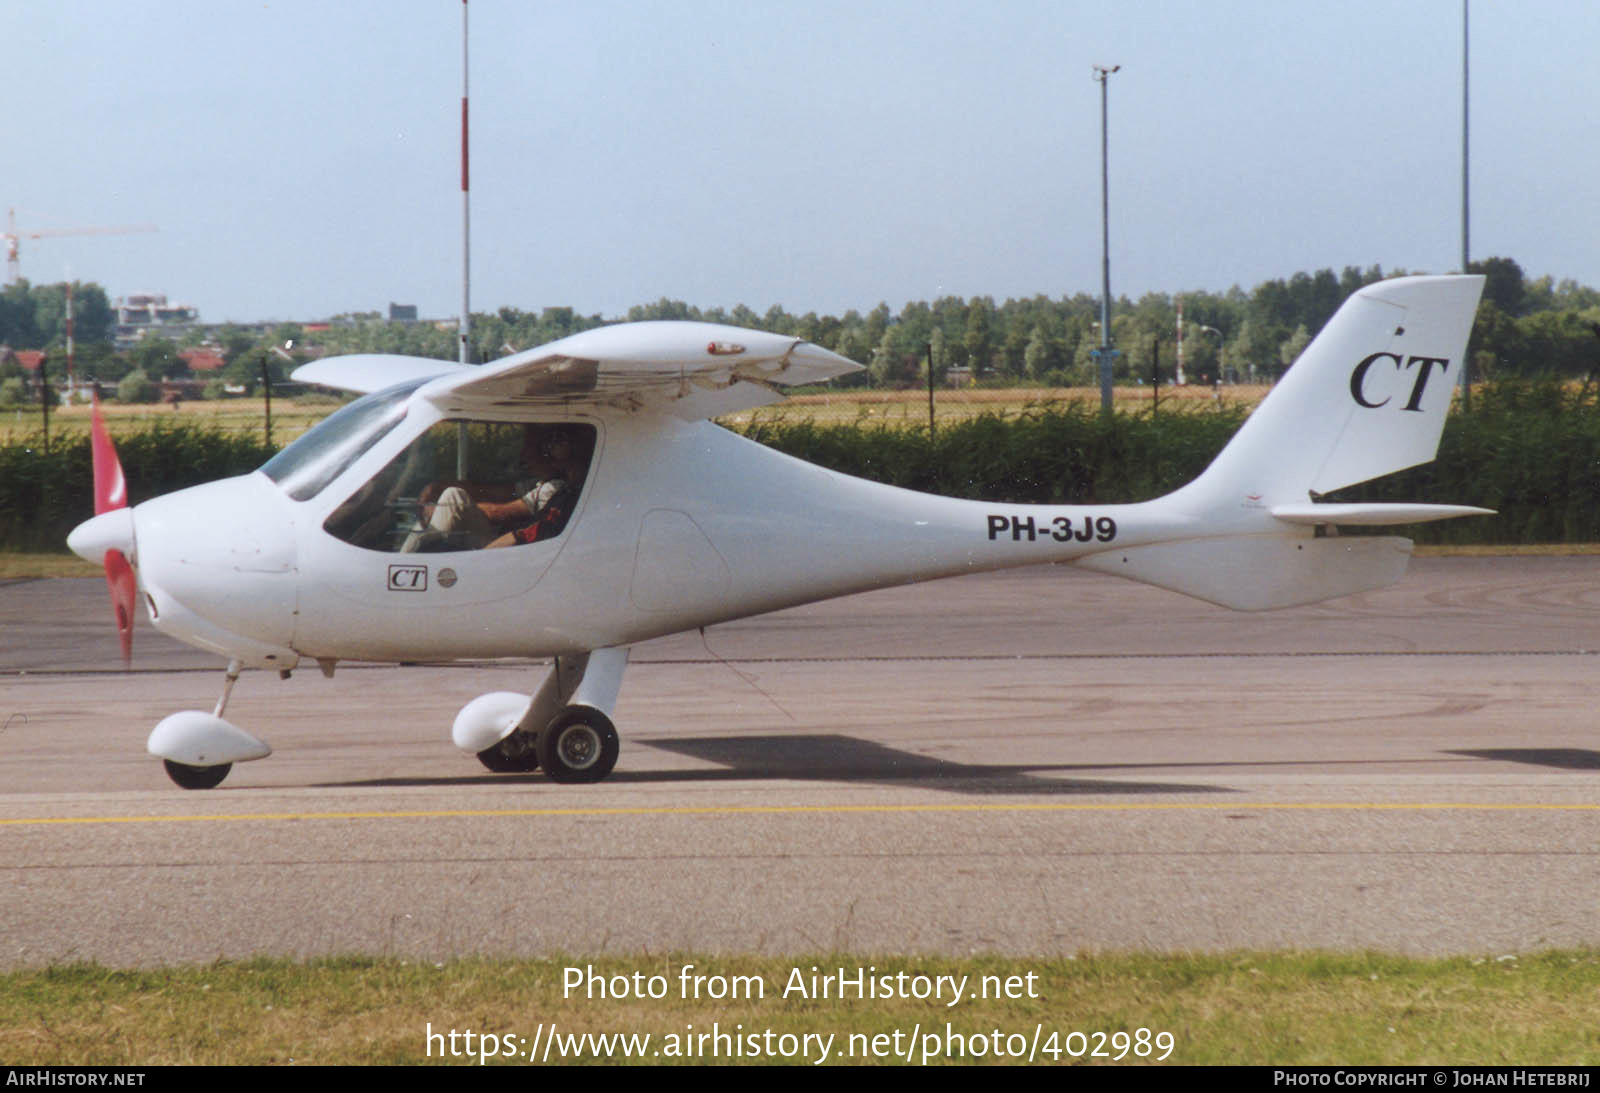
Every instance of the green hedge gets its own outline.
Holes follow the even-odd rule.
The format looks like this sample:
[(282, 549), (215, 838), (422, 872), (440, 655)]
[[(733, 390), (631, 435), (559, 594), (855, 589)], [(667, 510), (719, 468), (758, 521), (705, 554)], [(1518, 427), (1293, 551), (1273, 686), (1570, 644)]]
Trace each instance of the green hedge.
[(1447, 423), (1435, 462), (1342, 492), (1340, 500), (1408, 500), (1477, 505), (1498, 510), (1497, 517), (1449, 521), (1416, 529), (1416, 539), (1427, 542), (1516, 544), (1521, 543), (1586, 543), (1600, 541), (1600, 410), (1594, 389), (1538, 380), (1494, 384), (1474, 396), (1471, 414), (1454, 413)]
[[(746, 433), (774, 447), (843, 472), (954, 496), (1024, 502), (1117, 503), (1158, 497), (1200, 474), (1246, 416), (1239, 409), (1120, 412), (1109, 418), (1090, 408), (1071, 403), (1006, 421), (987, 417), (940, 428), (931, 440), (925, 430), (779, 423), (755, 426)], [(1477, 394), (1470, 413), (1454, 413), (1446, 424), (1438, 458), (1432, 463), (1340, 492), (1329, 500), (1419, 501), (1480, 506), (1497, 510), (1498, 516), (1415, 526), (1405, 532), (1421, 542), (1501, 544), (1600, 542), (1600, 410), (1594, 390), (1541, 381), (1516, 381), (1488, 387)]]
[[(93, 513), (92, 466), (88, 434), (76, 433), (52, 438), (51, 448), (45, 452), (38, 434), (0, 447), (0, 549), (16, 551), (63, 551), (67, 532)], [(127, 482), (131, 505), (176, 489), (250, 471), (274, 454), (258, 436), (190, 423), (155, 419), (145, 428), (116, 435), (115, 442)]]
[(817, 425), (807, 422), (768, 421), (744, 428), (744, 435), (787, 453), (841, 472), (923, 491), (967, 498), (1032, 503), (1112, 503), (1145, 499), (1170, 491), (1200, 473), (1247, 416), (1243, 407), (1184, 407), (1176, 410), (1119, 412), (1109, 418), (1083, 402), (1062, 402), (1008, 417), (985, 416), (938, 426), (931, 438), (927, 430), (882, 424)]
[[(939, 426), (936, 431), (883, 425), (823, 425), (779, 419), (746, 426), (743, 433), (784, 452), (841, 471), (914, 489), (962, 497), (1037, 503), (1116, 503), (1157, 497), (1198, 475), (1243, 421), (1243, 408), (1211, 405), (1121, 412), (1109, 417), (1082, 403), (1061, 403), (1009, 418), (983, 417)], [(1339, 494), (1340, 500), (1408, 500), (1479, 505), (1500, 510), (1498, 518), (1452, 521), (1412, 529), (1421, 541), (1471, 543), (1600, 542), (1600, 411), (1593, 391), (1539, 381), (1493, 385), (1475, 396), (1471, 413), (1451, 415), (1436, 462)], [(88, 437), (73, 436), (43, 453), (33, 440), (0, 447), (0, 550), (60, 550), (70, 528), (92, 512)], [(116, 440), (134, 503), (178, 488), (252, 470), (272, 454), (255, 435), (159, 419)]]

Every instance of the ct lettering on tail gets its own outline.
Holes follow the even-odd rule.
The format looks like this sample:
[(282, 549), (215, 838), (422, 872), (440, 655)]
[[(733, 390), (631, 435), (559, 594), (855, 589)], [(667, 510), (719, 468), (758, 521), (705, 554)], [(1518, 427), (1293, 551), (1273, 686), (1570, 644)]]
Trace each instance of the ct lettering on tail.
[(1415, 378), (1412, 385), (1409, 399), (1402, 410), (1421, 412), (1421, 400), (1433, 368), (1436, 364), (1441, 374), (1447, 372), (1450, 361), (1446, 358), (1412, 356), (1402, 359), (1400, 355), (1390, 352), (1378, 352), (1365, 357), (1353, 370), (1350, 377), (1350, 392), (1356, 403), (1365, 408), (1376, 409), (1388, 404), (1394, 396), (1386, 395), (1381, 401), (1371, 401), (1366, 391), (1368, 373), (1375, 363), (1385, 360), (1392, 361), (1397, 372), (1402, 374), (1416, 366)]

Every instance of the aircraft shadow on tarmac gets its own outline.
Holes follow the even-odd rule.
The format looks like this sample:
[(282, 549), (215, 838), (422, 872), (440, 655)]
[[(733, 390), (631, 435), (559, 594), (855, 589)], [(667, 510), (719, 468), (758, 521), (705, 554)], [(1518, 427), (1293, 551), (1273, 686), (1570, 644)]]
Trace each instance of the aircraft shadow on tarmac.
[[(1305, 767), (1323, 765), (1314, 760), (1179, 763), (1101, 764), (990, 764), (955, 761), (891, 748), (875, 742), (838, 734), (805, 734), (638, 739), (637, 744), (719, 765), (719, 769), (614, 771), (610, 783), (655, 784), (782, 780), (915, 786), (963, 794), (1024, 795), (1117, 795), (1224, 794), (1238, 791), (1213, 784), (1050, 777), (1075, 772), (1131, 771), (1143, 768), (1199, 767), (1213, 772), (1223, 768)], [(1443, 754), (1569, 770), (1600, 770), (1600, 751), (1569, 748), (1450, 750)], [(548, 781), (542, 774), (513, 775), (476, 773), (460, 776), (360, 779), (321, 784), (325, 786), (395, 787), (465, 785), (488, 782), (540, 784)], [(1326, 765), (1348, 767), (1355, 760), (1339, 760)]]
[[(953, 761), (887, 747), (878, 743), (838, 734), (726, 736), (639, 740), (635, 743), (722, 766), (716, 770), (615, 771), (607, 782), (647, 784), (782, 780), (909, 785), (967, 794), (1097, 795), (1208, 794), (1235, 792), (1222, 786), (1181, 783), (1037, 777), (1059, 772), (1108, 769), (1104, 766), (1057, 764), (987, 764)], [(384, 786), (431, 785), (488, 781), (546, 782), (542, 775), (484, 775), (467, 778), (395, 778), (339, 783), (345, 785)]]
[(639, 772), (638, 781), (670, 780), (684, 775), (693, 778), (710, 773), (742, 779), (865, 782), (892, 784), (916, 783), (924, 787), (966, 793), (995, 794), (1149, 794), (1230, 792), (1219, 787), (1174, 783), (1039, 778), (1035, 776), (1087, 769), (1081, 765), (1051, 764), (983, 764), (954, 761), (891, 748), (875, 742), (837, 734), (784, 735), (682, 738), (641, 741), (649, 746), (730, 768), (723, 772)]
[(1513, 762), (1565, 770), (1600, 770), (1600, 753), (1589, 749), (1565, 748), (1514, 748), (1508, 749), (1456, 750), (1447, 753), (1465, 757)]

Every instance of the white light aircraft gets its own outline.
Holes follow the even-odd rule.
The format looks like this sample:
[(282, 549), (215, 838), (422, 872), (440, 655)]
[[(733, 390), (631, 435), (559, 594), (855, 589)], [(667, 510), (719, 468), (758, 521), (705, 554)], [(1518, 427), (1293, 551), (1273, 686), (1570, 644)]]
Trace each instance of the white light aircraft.
[(234, 681), (246, 666), (288, 671), (309, 658), (329, 676), (340, 659), (386, 662), (498, 657), (550, 659), (529, 693), (492, 692), (467, 703), (454, 720), (452, 740), (496, 771), (542, 769), (556, 782), (598, 782), (614, 768), (620, 744), (611, 718), (632, 643), (861, 590), (1042, 562), (1070, 562), (1246, 611), (1292, 606), (1382, 587), (1402, 576), (1412, 544), (1402, 537), (1336, 535), (1338, 525), (1396, 525), (1489, 512), (1466, 506), (1319, 502), (1320, 495), (1434, 459), (1482, 286), (1480, 276), (1398, 278), (1362, 289), (1348, 300), (1200, 478), (1168, 496), (1131, 505), (1037, 506), (936, 497), (844, 476), (795, 460), (724, 430), (707, 419), (778, 400), (775, 385), (811, 384), (857, 370), (854, 362), (795, 338), (701, 323), (635, 323), (594, 329), (478, 367), (410, 357), (363, 355), (325, 359), (297, 369), (295, 379), (363, 393), (252, 473), (119, 508), (120, 469), (101, 429), (97, 452), (97, 513), (69, 536), (73, 551), (106, 566), (121, 627), (131, 624), (136, 582), (155, 628), (229, 659), (216, 709), (175, 713), (156, 726), (147, 746), (181, 787), (211, 788), (238, 762), (267, 756), (268, 745), (222, 717)]

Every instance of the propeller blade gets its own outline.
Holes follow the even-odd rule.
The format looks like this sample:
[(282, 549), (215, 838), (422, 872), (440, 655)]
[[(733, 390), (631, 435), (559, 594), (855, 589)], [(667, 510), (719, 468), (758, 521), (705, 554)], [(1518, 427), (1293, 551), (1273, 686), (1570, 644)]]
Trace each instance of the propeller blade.
[(131, 664), (131, 649), (134, 619), (134, 606), (136, 594), (136, 579), (131, 565), (121, 551), (112, 549), (105, 553), (104, 566), (125, 665)]
[(96, 393), (93, 400), (91, 446), (94, 488), (95, 515), (99, 515), (109, 510), (126, 507), (126, 484), (121, 465), (102, 418)]
[[(92, 407), (91, 449), (94, 486), (95, 515), (126, 507), (126, 483), (121, 465), (104, 423), (96, 394)], [(137, 581), (132, 566), (121, 550), (113, 548), (105, 550), (103, 563), (125, 665), (131, 664), (131, 651)]]

